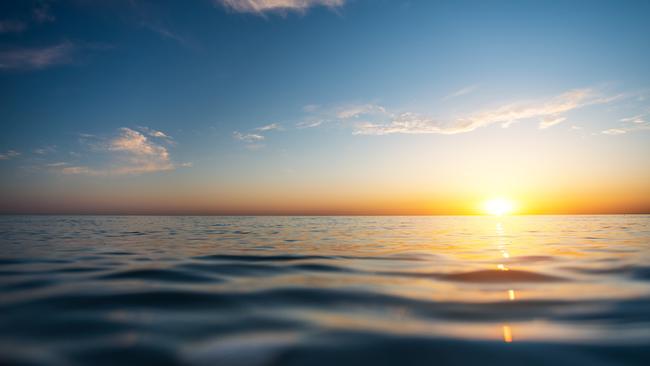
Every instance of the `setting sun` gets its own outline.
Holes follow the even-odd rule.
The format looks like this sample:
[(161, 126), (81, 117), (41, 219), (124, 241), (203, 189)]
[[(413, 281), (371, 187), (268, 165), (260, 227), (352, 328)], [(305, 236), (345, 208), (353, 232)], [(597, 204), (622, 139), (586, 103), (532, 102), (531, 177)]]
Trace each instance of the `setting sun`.
[(483, 205), (483, 209), (487, 214), (491, 215), (500, 216), (509, 214), (513, 213), (515, 209), (515, 205), (513, 201), (505, 198), (493, 198), (485, 201)]

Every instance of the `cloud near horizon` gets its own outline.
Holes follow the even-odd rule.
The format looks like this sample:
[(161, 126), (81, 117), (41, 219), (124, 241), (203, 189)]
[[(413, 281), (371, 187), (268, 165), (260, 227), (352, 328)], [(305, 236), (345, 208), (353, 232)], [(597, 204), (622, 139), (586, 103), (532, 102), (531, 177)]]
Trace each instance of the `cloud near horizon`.
[(536, 118), (540, 120), (539, 128), (544, 129), (558, 124), (566, 120), (565, 113), (590, 105), (608, 103), (619, 98), (621, 96), (603, 97), (591, 89), (574, 89), (546, 100), (513, 103), (450, 120), (437, 119), (421, 114), (410, 112), (404, 112), (390, 118), (389, 122), (364, 122), (357, 125), (354, 134), (361, 135), (414, 134), (455, 134), (469, 132), (488, 125), (499, 124), (504, 128), (523, 120)]
[(20, 153), (14, 150), (9, 150), (3, 153), (0, 153), (0, 160), (8, 160), (12, 159), (21, 155)]
[(345, 4), (346, 0), (214, 0), (215, 2), (229, 9), (238, 12), (263, 14), (261, 13), (276, 11), (296, 11), (303, 12), (312, 7), (321, 6), (332, 8), (340, 7)]
[[(110, 163), (104, 166), (94, 167), (87, 165), (75, 165), (65, 162), (58, 162), (48, 166), (58, 168), (62, 174), (78, 174), (96, 176), (139, 174), (173, 170), (180, 166), (192, 166), (188, 163), (176, 165), (171, 160), (168, 148), (159, 142), (148, 137), (156, 137), (165, 141), (172, 138), (162, 132), (144, 128), (150, 132), (149, 136), (130, 128), (124, 127), (119, 129), (119, 135), (106, 141), (102, 140), (90, 145), (95, 152), (108, 155)], [(84, 135), (83, 138), (91, 138), (94, 136)]]

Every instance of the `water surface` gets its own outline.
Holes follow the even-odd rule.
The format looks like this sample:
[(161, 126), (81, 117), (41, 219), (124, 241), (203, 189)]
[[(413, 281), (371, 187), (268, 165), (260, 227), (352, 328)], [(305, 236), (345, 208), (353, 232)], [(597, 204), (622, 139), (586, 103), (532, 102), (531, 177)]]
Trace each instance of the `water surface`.
[(645, 365), (650, 364), (650, 216), (394, 217), (153, 217), (131, 216), (0, 216), (0, 365), (119, 365), (123, 364), (196, 365), (335, 365), (358, 364), (473, 365), (477, 364), (538, 365)]

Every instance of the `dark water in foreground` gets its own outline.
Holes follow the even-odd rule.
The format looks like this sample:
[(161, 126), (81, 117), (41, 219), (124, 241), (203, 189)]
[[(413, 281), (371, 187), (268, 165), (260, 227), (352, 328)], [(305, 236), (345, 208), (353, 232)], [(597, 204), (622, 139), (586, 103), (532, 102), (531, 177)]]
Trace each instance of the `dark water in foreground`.
[(87, 217), (4, 217), (0, 217), (0, 365), (87, 365), (164, 364), (177, 365), (385, 365), (650, 365), (650, 216), (448, 217)]

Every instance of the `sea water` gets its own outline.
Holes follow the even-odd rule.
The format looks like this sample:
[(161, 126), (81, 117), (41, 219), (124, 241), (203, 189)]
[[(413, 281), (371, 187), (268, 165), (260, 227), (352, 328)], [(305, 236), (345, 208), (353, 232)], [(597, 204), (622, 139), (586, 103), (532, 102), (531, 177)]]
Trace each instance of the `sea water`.
[(405, 217), (26, 216), (0, 216), (0, 365), (480, 365), (650, 365), (650, 215), (620, 215), (616, 216)]

